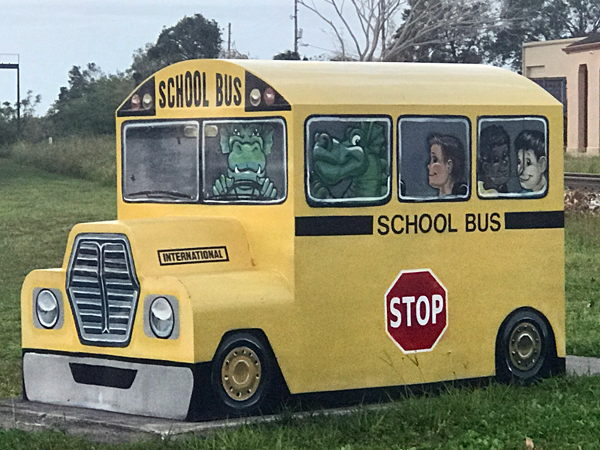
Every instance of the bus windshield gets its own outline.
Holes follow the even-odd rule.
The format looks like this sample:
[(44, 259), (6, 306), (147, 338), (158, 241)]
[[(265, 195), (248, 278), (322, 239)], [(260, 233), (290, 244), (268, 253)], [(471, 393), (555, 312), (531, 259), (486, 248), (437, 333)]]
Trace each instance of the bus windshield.
[(129, 124), (124, 127), (123, 136), (123, 196), (126, 201), (190, 202), (197, 201), (199, 196), (198, 170), (199, 166), (199, 124), (194, 120), (184, 122), (166, 122)]
[(246, 120), (240, 119), (133, 123), (125, 125), (123, 133), (123, 196), (126, 201), (136, 202), (240, 204), (271, 204), (284, 202), (287, 194), (287, 156), (285, 123), (281, 118)]

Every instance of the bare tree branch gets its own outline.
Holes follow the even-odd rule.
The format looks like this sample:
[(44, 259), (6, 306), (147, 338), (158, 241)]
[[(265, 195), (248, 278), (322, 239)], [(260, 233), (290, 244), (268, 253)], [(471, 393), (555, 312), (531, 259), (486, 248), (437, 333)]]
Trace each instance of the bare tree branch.
[[(448, 30), (452, 34), (460, 32), (465, 36), (481, 32), (487, 28), (498, 25), (499, 11), (492, 15), (492, 8), (487, 1), (481, 0), (350, 0), (349, 4), (342, 0), (319, 0), (320, 6), (316, 5), (314, 0), (297, 0), (300, 4), (315, 13), (331, 27), (342, 50), (342, 57), (346, 56), (347, 45), (344, 41), (344, 34), (349, 35), (354, 47), (356, 58), (361, 61), (383, 60), (401, 60), (403, 56), (411, 47), (441, 44), (449, 44), (444, 40)], [(385, 36), (393, 20), (401, 12), (400, 27), (392, 34), (392, 38), (388, 43)], [(330, 8), (330, 12), (326, 13), (323, 8)]]
[[(298, 0), (298, 3), (313, 12), (331, 28), (335, 35), (343, 57), (347, 56), (346, 51), (347, 45), (342, 35), (347, 34), (354, 48), (356, 58), (362, 61), (367, 60), (381, 59), (386, 44), (383, 40), (385, 31), (395, 14), (399, 11), (401, 6), (407, 6), (410, 0), (350, 0), (350, 4), (342, 0), (320, 0), (320, 6), (315, 5), (315, 0)], [(331, 14), (325, 13), (323, 8), (331, 8)], [(375, 56), (378, 51), (379, 55)]]

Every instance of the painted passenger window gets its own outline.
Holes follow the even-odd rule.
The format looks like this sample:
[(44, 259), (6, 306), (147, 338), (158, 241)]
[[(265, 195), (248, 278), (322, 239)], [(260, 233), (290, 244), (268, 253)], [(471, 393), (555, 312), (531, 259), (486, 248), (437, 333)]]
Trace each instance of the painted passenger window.
[(285, 200), (287, 193), (287, 172), (286, 127), (282, 118), (245, 120), (241, 119), (217, 120), (208, 120), (203, 122), (202, 170), (203, 200), (208, 203), (247, 204), (266, 204), (279, 203)]
[(129, 123), (124, 126), (122, 135), (123, 149), (123, 168), (122, 187), (124, 200), (131, 202), (157, 202), (164, 203), (197, 202), (199, 194), (198, 182), (199, 152), (199, 125), (197, 121), (168, 121), (170, 122), (138, 123)]
[(398, 131), (399, 153), (398, 161), (399, 179), (399, 198), (403, 201), (426, 201), (467, 200), (470, 195), (470, 123), (468, 119), (460, 116), (404, 116), (399, 119)]
[(545, 195), (548, 187), (548, 172), (547, 123), (544, 118), (527, 116), (519, 117), (488, 117), (480, 118), (478, 124), (477, 175), (477, 187), (479, 198), (538, 197)]
[(313, 116), (307, 120), (305, 128), (306, 176), (306, 190), (307, 202), (312, 206), (366, 206), (383, 204), (388, 201), (391, 191), (391, 121), (390, 117), (336, 116)]

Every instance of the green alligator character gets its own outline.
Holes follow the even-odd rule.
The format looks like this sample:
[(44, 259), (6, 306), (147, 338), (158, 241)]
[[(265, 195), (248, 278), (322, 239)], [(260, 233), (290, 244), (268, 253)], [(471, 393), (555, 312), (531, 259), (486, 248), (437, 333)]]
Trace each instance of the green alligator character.
[(325, 132), (316, 134), (311, 156), (312, 168), (310, 175), (310, 193), (315, 199), (349, 198), (382, 198), (388, 193), (389, 165), (384, 127), (374, 122), (362, 122), (346, 128), (344, 140), (340, 142)]
[(273, 128), (265, 124), (255, 123), (238, 123), (226, 125), (220, 128), (220, 145), (222, 153), (228, 155), (228, 164), (227, 175), (221, 174), (215, 182), (212, 189), (214, 196), (220, 199), (247, 200), (268, 200), (277, 198), (277, 190), (273, 183), (266, 175), (267, 156), (271, 153), (273, 142)]

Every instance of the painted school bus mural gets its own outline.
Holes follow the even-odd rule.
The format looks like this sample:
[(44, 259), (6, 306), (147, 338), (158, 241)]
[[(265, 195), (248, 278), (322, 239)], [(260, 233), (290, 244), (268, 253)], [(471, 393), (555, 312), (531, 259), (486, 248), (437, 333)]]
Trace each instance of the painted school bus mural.
[(565, 369), (562, 147), (562, 108), (549, 94), (523, 77), (497, 68), (464, 65), (380, 64), (200, 60), (184, 62), (162, 69), (138, 87), (117, 110), (118, 217), (115, 221), (77, 224), (70, 233), (62, 267), (29, 273), (22, 288), (22, 334), (24, 395), (27, 400), (186, 420), (264, 412), (290, 394), (332, 393), (338, 397), (368, 389), (487, 377), (528, 382)]

